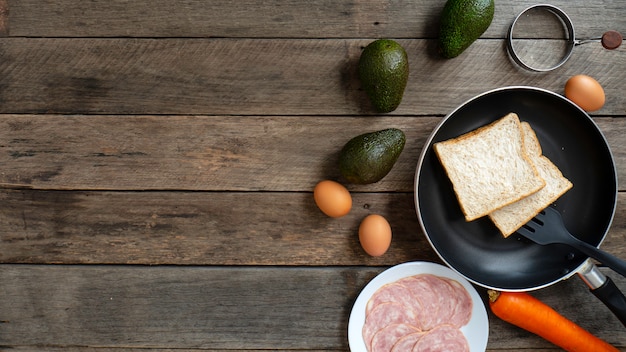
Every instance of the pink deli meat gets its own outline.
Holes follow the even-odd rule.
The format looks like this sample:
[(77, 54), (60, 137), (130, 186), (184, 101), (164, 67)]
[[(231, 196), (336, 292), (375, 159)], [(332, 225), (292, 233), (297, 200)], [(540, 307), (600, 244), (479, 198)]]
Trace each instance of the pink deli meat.
[(426, 333), (422, 332), (417, 332), (419, 333), (414, 333), (407, 335), (403, 337), (392, 347), (391, 352), (410, 352), (418, 341)]
[(429, 283), (419, 278), (421, 275), (400, 279), (399, 282), (406, 287), (413, 298), (419, 300), (421, 304), (421, 310), (418, 314), (420, 323), (419, 326), (421, 330), (429, 330), (434, 325), (434, 321), (439, 313), (439, 298), (437, 293), (429, 284)]
[(453, 315), (450, 318), (449, 323), (455, 326), (460, 327), (468, 324), (470, 320), (473, 307), (473, 303), (471, 298), (469, 294), (465, 288), (457, 281), (451, 279), (443, 278), (453, 288), (454, 294), (457, 299)]
[(402, 338), (407, 335), (420, 332), (417, 328), (411, 325), (403, 323), (398, 324), (392, 324), (385, 327), (379, 330), (374, 336), (371, 343), (371, 352), (387, 352), (391, 351), (392, 347)]
[(416, 322), (415, 317), (410, 311), (400, 304), (391, 302), (386, 302), (380, 304), (373, 308), (371, 312), (366, 317), (363, 329), (363, 335), (365, 343), (368, 348), (368, 351), (371, 351), (371, 345), (374, 335), (380, 330), (391, 324), (396, 324), (405, 323), (411, 325), (415, 325)]
[(417, 314), (422, 310), (420, 301), (411, 295), (410, 291), (405, 286), (398, 282), (385, 285), (378, 289), (376, 294), (371, 297), (366, 306), (366, 316), (371, 310), (371, 309), (381, 303), (390, 302), (399, 303), (410, 309)]
[(380, 287), (372, 296), (366, 306), (366, 315), (363, 330), (363, 336), (368, 352), (407, 351), (445, 351), (449, 352), (469, 350), (468, 343), (460, 328), (470, 322), (473, 303), (466, 289), (458, 282), (452, 279), (429, 274), (414, 275)]
[(469, 346), (462, 332), (456, 327), (449, 325), (440, 325), (422, 336), (413, 347), (411, 351), (416, 352), (469, 352)]

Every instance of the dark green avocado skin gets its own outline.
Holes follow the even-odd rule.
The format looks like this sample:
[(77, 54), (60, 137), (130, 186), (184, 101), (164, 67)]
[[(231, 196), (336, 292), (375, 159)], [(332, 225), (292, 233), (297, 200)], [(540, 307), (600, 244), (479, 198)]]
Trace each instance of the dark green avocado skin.
[(494, 16), (494, 11), (495, 7), (494, 0), (448, 0), (444, 6), (441, 16), (440, 30), (438, 41), (440, 52), (444, 58), (453, 58), (459, 55), (465, 50), (488, 29)]
[(398, 43), (392, 40), (386, 39), (378, 39), (364, 48), (359, 59), (358, 70), (359, 77), (363, 88), (367, 94), (373, 106), (378, 112), (383, 113), (391, 112), (397, 108), (401, 102), (408, 79), (409, 71), (408, 58), (405, 49)]
[(404, 147), (406, 140), (405, 134), (401, 130), (394, 128), (387, 129), (360, 135), (353, 138), (345, 144), (340, 153), (339, 164), (339, 168), (342, 175), (348, 182), (355, 184), (368, 184), (378, 182), (388, 174), (398, 159)]

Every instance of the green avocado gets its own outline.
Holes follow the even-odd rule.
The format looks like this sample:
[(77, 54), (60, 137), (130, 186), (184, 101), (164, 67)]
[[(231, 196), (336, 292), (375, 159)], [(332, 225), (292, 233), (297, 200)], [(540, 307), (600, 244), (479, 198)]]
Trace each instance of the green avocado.
[(378, 112), (385, 113), (395, 110), (401, 102), (408, 79), (409, 69), (407, 54), (403, 47), (395, 41), (387, 39), (378, 39), (365, 47), (361, 54), (358, 66), (358, 72), (361, 83), (371, 102), (374, 107)]
[(339, 162), (339, 167), (341, 174), (348, 182), (356, 184), (368, 184), (377, 182), (388, 174), (399, 157), (404, 147), (406, 139), (405, 134), (400, 130), (396, 128), (387, 129), (360, 135), (353, 138), (345, 144), (340, 153)]
[(441, 54), (446, 58), (453, 58), (459, 55), (484, 33), (490, 25), (494, 16), (495, 0), (448, 0), (444, 6), (441, 17), (440, 29), (438, 41)]

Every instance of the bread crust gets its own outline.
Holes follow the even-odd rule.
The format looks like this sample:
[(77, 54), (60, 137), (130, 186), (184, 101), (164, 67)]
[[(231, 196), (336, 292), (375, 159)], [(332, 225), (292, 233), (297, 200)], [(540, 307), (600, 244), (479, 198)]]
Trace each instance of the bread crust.
[[(546, 184), (533, 162), (526, 152), (521, 123), (517, 114), (512, 112), (493, 122), (457, 137), (433, 144), (433, 148), (445, 171), (452, 184), (466, 221), (471, 221), (487, 215), (498, 209), (516, 202), (542, 189)], [(479, 177), (488, 178), (489, 174), (485, 174), (476, 169), (482, 164), (487, 170), (500, 174), (495, 176), (491, 183), (476, 179)], [(502, 140), (498, 134), (501, 128), (504, 133), (512, 133), (513, 140)], [(512, 163), (517, 169), (507, 171), (505, 167)], [(503, 178), (512, 176), (512, 180), (494, 179), (499, 177)], [(479, 192), (486, 192), (485, 196), (481, 200)], [(515, 171), (522, 171), (525, 175), (517, 175)], [(493, 137), (498, 136), (498, 140), (486, 140)], [(461, 154), (463, 160), (458, 160), (459, 156), (454, 154)], [(507, 157), (511, 160), (499, 160)], [(523, 177), (518, 180), (518, 176)]]

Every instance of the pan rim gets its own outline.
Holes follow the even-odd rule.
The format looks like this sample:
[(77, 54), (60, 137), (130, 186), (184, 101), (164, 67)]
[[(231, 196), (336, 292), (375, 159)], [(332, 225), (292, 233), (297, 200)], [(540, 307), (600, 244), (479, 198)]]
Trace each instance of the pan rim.
[(511, 292), (520, 291), (527, 291), (539, 289), (550, 286), (558, 282), (569, 278), (580, 271), (585, 265), (588, 259), (584, 260), (574, 269), (551, 281), (538, 285), (530, 287), (510, 288), (496, 286), (487, 284), (467, 275), (450, 263), (440, 251), (432, 240), (425, 226), (420, 203), (419, 186), (419, 182), (425, 159), (432, 146), (433, 140), (437, 137), (438, 133), (448, 120), (460, 110), (469, 104), (484, 97), (498, 92), (519, 90), (524, 91), (532, 91), (552, 96), (560, 100), (578, 110), (595, 128), (607, 149), (608, 156), (612, 164), (613, 179), (616, 190), (612, 200), (611, 214), (609, 216), (606, 228), (597, 245), (598, 248), (604, 241), (611, 227), (616, 211), (618, 192), (618, 186), (617, 170), (613, 154), (606, 138), (596, 123), (587, 112), (563, 96), (547, 89), (537, 87), (521, 85), (514, 85), (492, 89), (479, 94), (472, 97), (460, 104), (443, 118), (434, 128), (426, 140), (420, 153), (414, 179), (414, 201), (418, 219), (422, 232), (437, 255), (443, 262), (447, 266), (472, 283), (485, 288)]

